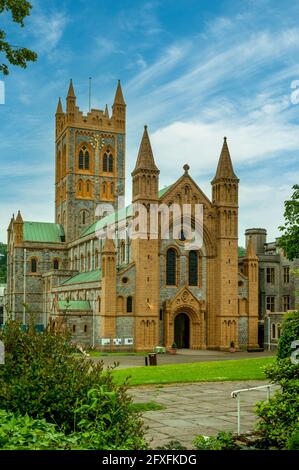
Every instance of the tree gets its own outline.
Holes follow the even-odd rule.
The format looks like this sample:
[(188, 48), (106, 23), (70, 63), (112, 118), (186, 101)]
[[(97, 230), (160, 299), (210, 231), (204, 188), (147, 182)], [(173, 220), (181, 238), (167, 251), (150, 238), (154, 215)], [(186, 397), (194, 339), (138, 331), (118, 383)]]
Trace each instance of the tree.
[[(6, 39), (6, 34), (4, 30), (0, 29), (0, 53), (3, 53), (10, 64), (24, 68), (27, 68), (27, 62), (36, 61), (37, 57), (36, 53), (24, 47), (15, 46), (9, 43)], [(32, 6), (27, 0), (0, 0), (0, 14), (6, 12), (6, 11), (11, 12), (13, 22), (18, 23), (22, 27), (24, 27), (24, 21), (25, 17), (29, 16)], [(7, 63), (0, 63), (0, 71), (5, 75), (9, 75), (9, 69)]]
[(290, 260), (294, 260), (295, 258), (299, 258), (299, 185), (295, 184), (292, 189), (294, 190), (290, 200), (285, 201), (284, 205), (285, 209), (284, 216), (285, 220), (285, 224), (278, 229), (283, 232), (283, 233), (279, 240), (278, 245), (284, 250), (286, 257)]
[(245, 256), (246, 254), (246, 249), (244, 247), (240, 246), (238, 246), (238, 256), (241, 257)]
[(7, 245), (4, 244), (0, 242), (0, 284), (2, 283), (6, 283), (6, 278), (7, 270), (6, 266), (7, 260)]

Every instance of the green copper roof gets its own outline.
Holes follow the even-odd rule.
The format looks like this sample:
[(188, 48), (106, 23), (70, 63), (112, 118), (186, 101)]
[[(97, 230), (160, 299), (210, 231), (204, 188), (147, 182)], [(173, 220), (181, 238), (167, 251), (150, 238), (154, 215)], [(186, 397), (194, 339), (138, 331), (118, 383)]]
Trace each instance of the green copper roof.
[[(133, 204), (121, 209), (120, 210), (108, 215), (100, 220), (95, 222), (82, 233), (81, 238), (92, 234), (100, 230), (106, 226), (115, 223), (115, 222), (124, 220), (128, 217), (133, 216)], [(160, 199), (172, 185), (169, 186), (162, 189), (158, 192), (158, 198)]]
[(168, 185), (170, 186), (165, 187), (159, 191), (159, 194), (158, 192), (159, 200), (172, 186), (173, 185)]
[(63, 228), (60, 224), (51, 223), (35, 222), (31, 222), (25, 221), (23, 230), (24, 237), (24, 241), (42, 242), (61, 243), (62, 241), (61, 237), (65, 236)]
[(58, 306), (59, 310), (64, 310), (68, 311), (81, 310), (79, 311), (87, 310), (91, 310), (91, 306), (89, 301), (83, 300), (71, 300), (69, 301), (58, 301)]
[(60, 285), (65, 285), (78, 284), (90, 282), (95, 282), (100, 280), (102, 276), (101, 270), (96, 270), (92, 271), (89, 271), (81, 273), (78, 274), (67, 280)]
[(81, 237), (83, 237), (92, 234), (108, 225), (115, 223), (119, 221), (125, 220), (127, 217), (132, 216), (132, 209), (133, 207), (134, 206), (130, 205), (126, 207), (121, 209), (120, 210), (108, 215), (100, 220), (94, 223), (82, 233)]

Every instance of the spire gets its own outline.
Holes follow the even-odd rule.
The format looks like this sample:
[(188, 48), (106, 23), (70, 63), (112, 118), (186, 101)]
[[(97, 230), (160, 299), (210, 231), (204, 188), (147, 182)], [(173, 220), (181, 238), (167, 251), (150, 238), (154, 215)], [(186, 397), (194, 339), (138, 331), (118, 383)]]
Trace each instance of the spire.
[(20, 210), (19, 209), (15, 222), (18, 223), (23, 223), (23, 218), (22, 218)]
[(217, 168), (216, 174), (213, 181), (223, 178), (227, 178), (238, 179), (234, 172), (232, 163), (226, 137), (224, 137), (224, 140), (219, 160)]
[(251, 236), (248, 240), (248, 242), (246, 252), (246, 258), (250, 259), (254, 259), (258, 257), (257, 256), (254, 247), (253, 242)]
[(124, 100), (121, 86), (120, 81), (119, 79), (116, 92), (114, 100), (114, 105), (125, 105), (125, 101)]
[(104, 114), (105, 117), (109, 119), (109, 112), (107, 104), (106, 103)]
[(63, 110), (60, 96), (58, 102), (57, 107), (56, 114), (63, 114)]
[(14, 218), (14, 214), (13, 214), (10, 221), (8, 228), (9, 233), (12, 229), (12, 225), (13, 226), (15, 220)]
[(146, 124), (144, 127), (144, 131), (140, 146), (136, 163), (135, 168), (133, 172), (134, 173), (138, 170), (150, 170), (159, 171), (155, 163), (155, 162), (152, 150), (148, 133)]
[(69, 98), (70, 97), (75, 98), (75, 95), (73, 86), (72, 79), (70, 79), (69, 90), (68, 88), (68, 93), (67, 97)]

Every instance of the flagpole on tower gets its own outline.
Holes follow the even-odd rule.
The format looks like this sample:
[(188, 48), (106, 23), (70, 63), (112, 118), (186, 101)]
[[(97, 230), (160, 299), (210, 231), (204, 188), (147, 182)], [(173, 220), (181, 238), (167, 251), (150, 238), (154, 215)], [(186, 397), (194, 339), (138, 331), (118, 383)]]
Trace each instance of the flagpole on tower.
[(93, 78), (89, 77), (89, 112), (91, 109), (91, 83), (92, 79)]

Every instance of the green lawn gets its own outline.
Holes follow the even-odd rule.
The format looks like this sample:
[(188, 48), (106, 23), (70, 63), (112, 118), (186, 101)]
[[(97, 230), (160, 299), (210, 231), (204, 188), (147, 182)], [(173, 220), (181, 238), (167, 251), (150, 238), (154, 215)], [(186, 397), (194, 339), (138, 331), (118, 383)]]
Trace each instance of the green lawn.
[(275, 360), (275, 357), (259, 358), (235, 360), (216, 361), (185, 364), (166, 365), (160, 366), (136, 367), (112, 371), (117, 383), (123, 383), (126, 378), (130, 376), (129, 384), (132, 386), (136, 385), (157, 384), (179, 383), (190, 382), (223, 381), (256, 380), (261, 380), (265, 379), (263, 371), (263, 367)]

